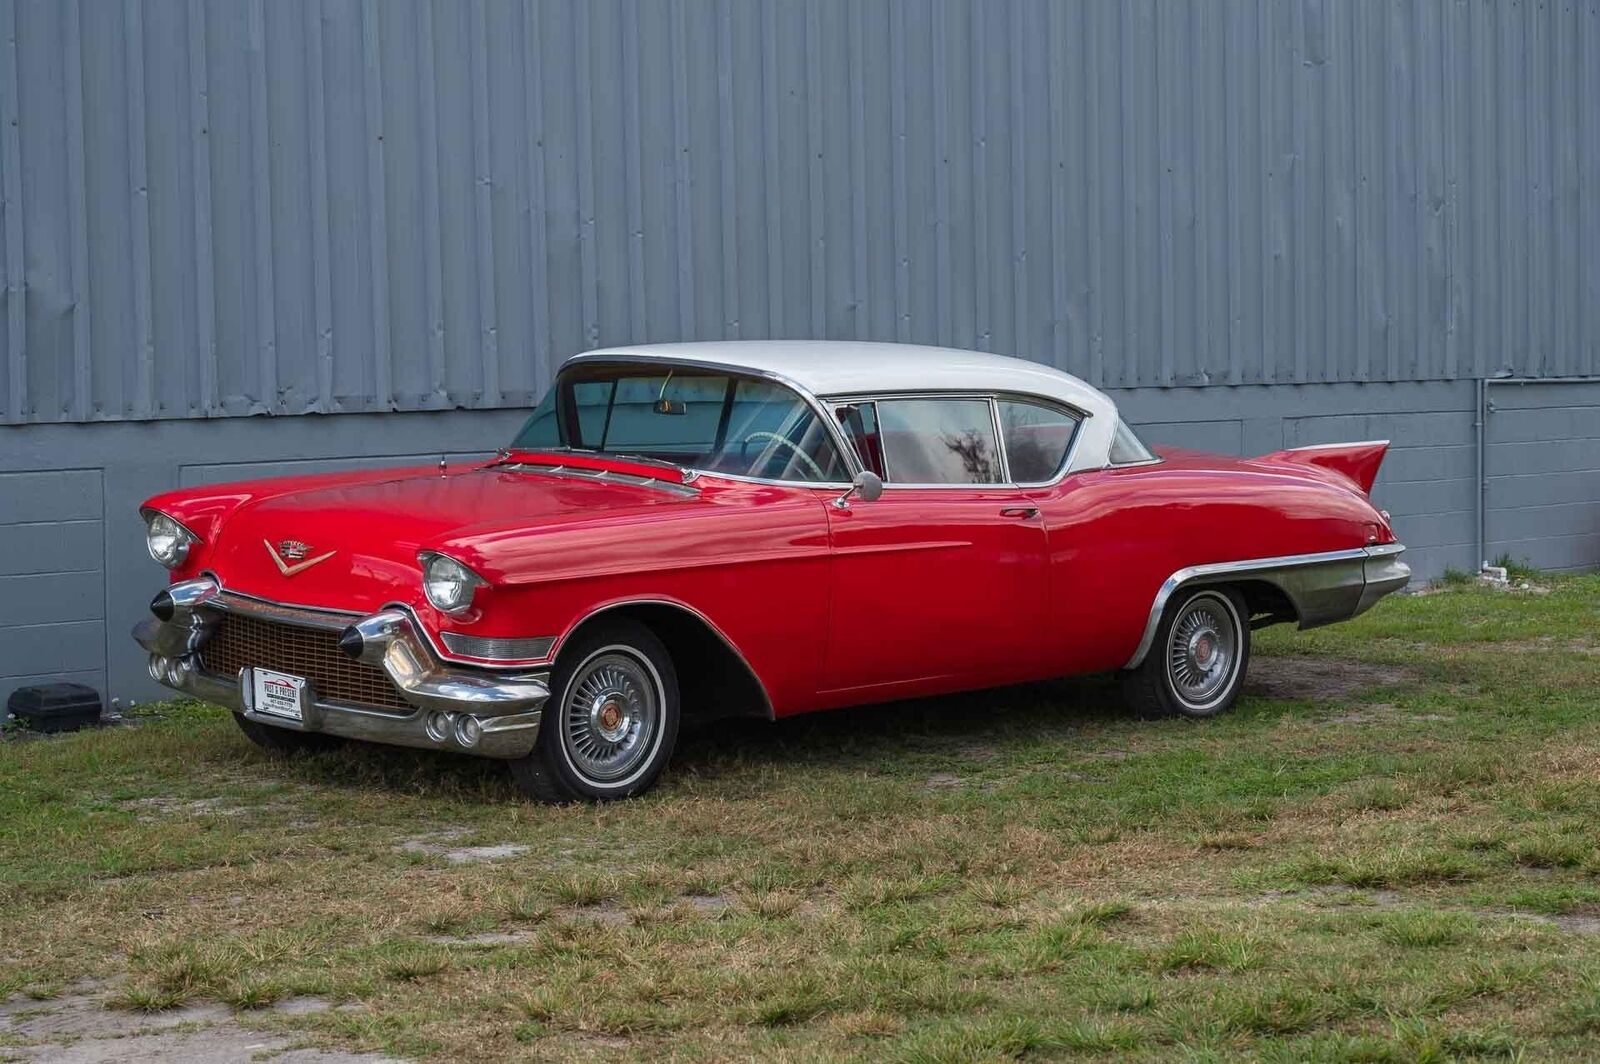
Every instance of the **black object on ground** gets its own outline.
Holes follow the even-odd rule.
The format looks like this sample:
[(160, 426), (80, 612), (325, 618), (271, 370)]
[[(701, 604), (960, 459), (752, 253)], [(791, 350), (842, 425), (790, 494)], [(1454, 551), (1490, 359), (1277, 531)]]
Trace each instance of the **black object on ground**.
[(99, 693), (91, 687), (74, 683), (55, 683), (22, 687), (12, 693), (7, 702), (7, 716), (29, 731), (44, 733), (72, 731), (97, 724), (101, 716), (102, 706)]

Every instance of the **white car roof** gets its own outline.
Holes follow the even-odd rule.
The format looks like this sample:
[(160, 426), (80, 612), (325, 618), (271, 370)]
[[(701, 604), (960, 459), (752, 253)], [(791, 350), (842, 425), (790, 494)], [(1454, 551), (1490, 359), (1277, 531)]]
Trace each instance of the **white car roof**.
[(897, 343), (845, 341), (716, 341), (625, 346), (599, 349), (573, 356), (568, 362), (618, 360), (701, 365), (711, 368), (743, 370), (779, 378), (819, 398), (864, 394), (942, 391), (984, 391), (1031, 395), (1064, 403), (1091, 415), (1082, 426), (1070, 469), (1104, 467), (1117, 423), (1116, 405), (1110, 397), (1070, 374), (1036, 362), (983, 352)]

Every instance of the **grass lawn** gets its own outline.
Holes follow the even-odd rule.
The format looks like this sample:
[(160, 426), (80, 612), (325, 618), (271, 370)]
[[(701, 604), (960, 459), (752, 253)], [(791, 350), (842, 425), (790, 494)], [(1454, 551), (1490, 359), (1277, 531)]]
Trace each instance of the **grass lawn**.
[[(159, 706), (137, 726), (0, 747), (0, 995), (47, 999), (84, 979), (104, 980), (110, 1006), (145, 1011), (213, 1001), (237, 1007), (243, 1023), (309, 1044), (437, 1059), (860, 1059), (951, 1061), (1009, 1058), (1389, 1060), (1600, 1058), (1600, 576), (1554, 580), (1546, 594), (1459, 588), (1387, 601), (1357, 622), (1309, 633), (1257, 632), (1257, 686), (1229, 717), (1204, 723), (1128, 720), (1109, 680), (1085, 679), (688, 734), (662, 787), (644, 800), (602, 807), (545, 808), (515, 799), (497, 764), (358, 747), (299, 761), (275, 761), (248, 744), (223, 712), (195, 705)], [(303, 1012), (270, 1006), (309, 994), (346, 1007)], [(0, 1026), (0, 1058), (25, 1046)]]

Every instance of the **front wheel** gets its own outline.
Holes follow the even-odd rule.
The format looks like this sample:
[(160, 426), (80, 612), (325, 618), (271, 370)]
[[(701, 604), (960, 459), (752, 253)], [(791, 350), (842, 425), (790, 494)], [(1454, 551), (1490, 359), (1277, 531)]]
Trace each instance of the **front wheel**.
[(1145, 658), (1138, 667), (1123, 673), (1124, 696), (1137, 713), (1146, 717), (1211, 717), (1228, 710), (1237, 699), (1243, 684), (1250, 652), (1249, 614), (1241, 595), (1229, 588), (1210, 588), (1178, 593), (1164, 614)]
[(514, 781), (523, 793), (546, 802), (612, 800), (638, 795), (653, 785), (669, 760), (677, 739), (680, 715), (675, 669), (663, 644), (646, 626), (621, 618), (590, 630), (563, 648), (551, 678), (551, 697), (545, 707), (539, 737), (531, 753), (509, 763)]

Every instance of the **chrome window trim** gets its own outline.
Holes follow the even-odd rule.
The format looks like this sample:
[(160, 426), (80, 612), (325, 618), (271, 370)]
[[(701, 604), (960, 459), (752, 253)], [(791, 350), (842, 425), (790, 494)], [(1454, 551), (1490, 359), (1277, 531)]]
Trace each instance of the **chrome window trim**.
[[(1001, 464), (1002, 481), (992, 482), (927, 483), (893, 481), (887, 450), (882, 453), (884, 489), (936, 489), (940, 490), (998, 488), (1017, 487), (1010, 480), (995, 402), (997, 392), (966, 392), (930, 391), (903, 393), (866, 393), (826, 397), (823, 401), (829, 404), (836, 424), (838, 407), (869, 402), (875, 404), (904, 400), (952, 400), (985, 402), (989, 406), (991, 427), (996, 435), (996, 448)], [(860, 469), (866, 467), (855, 452), (852, 445), (852, 455)], [(876, 414), (881, 434), (881, 410)]]
[[(949, 484), (895, 483), (890, 474), (887, 454), (883, 455), (884, 473), (884, 488), (961, 489), (1007, 487), (1037, 489), (1058, 486), (1069, 476), (1104, 469), (1072, 469), (1084, 437), (1084, 427), (1095, 415), (1091, 412), (1062, 401), (1029, 393), (1003, 391), (981, 392), (952, 392), (945, 390), (931, 390), (926, 392), (858, 393), (829, 394), (822, 399), (835, 411), (841, 406), (901, 399), (986, 399), (990, 404), (1005, 481), (997, 483), (967, 483)], [(1053, 478), (1044, 481), (1021, 483), (1010, 478), (1009, 456), (998, 419), (998, 404), (1001, 400), (1023, 402), (1064, 412), (1077, 419), (1072, 440)], [(851, 445), (851, 456), (861, 469), (865, 467)]]
[[(569, 366), (591, 364), (637, 366), (718, 373), (766, 380), (780, 385), (797, 394), (823, 422), (824, 429), (852, 476), (863, 469), (832, 416), (820, 400), (807, 389), (782, 374), (759, 368), (707, 361), (675, 361), (631, 357), (624, 355), (607, 355), (597, 352), (579, 354), (568, 358), (558, 371), (556, 381)], [(807, 487), (835, 486), (815, 481), (791, 480), (762, 480), (758, 482)], [(722, 475), (715, 471), (688, 466), (694, 473), (710, 476)]]
[[(1064, 413), (1074, 418), (1072, 437), (1052, 477), (1041, 481), (1013, 482), (1019, 488), (1034, 489), (1050, 487), (1062, 482), (1072, 470), (1072, 463), (1083, 435), (1083, 426), (1091, 414), (1070, 405), (1042, 397), (1012, 393), (996, 393), (993, 398), (997, 417), (999, 403), (1003, 401), (1024, 403)], [(1000, 438), (1002, 449), (1006, 451), (1007, 473), (1010, 476), (1009, 454), (1002, 431)]]

